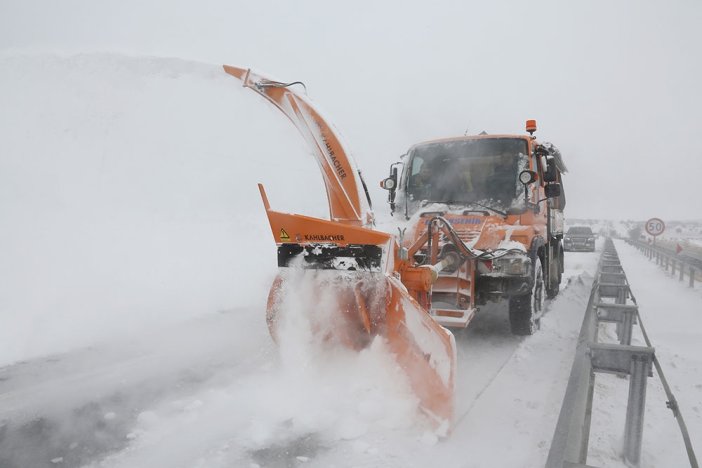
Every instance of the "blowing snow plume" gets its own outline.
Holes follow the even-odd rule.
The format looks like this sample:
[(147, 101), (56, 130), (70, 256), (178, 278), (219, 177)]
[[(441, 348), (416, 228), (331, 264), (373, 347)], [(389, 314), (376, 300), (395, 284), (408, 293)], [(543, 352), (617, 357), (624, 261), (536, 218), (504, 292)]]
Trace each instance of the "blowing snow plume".
[[(360, 350), (369, 345), (373, 338), (371, 328), (381, 322), (387, 290), (382, 274), (352, 271), (309, 270), (293, 268), (281, 271), (270, 292), (267, 320), (271, 334), (278, 340), (284, 340), (281, 344), (284, 355), (295, 350), (295, 345), (287, 340), (301, 339), (301, 343), (312, 343), (329, 346), (342, 346), (349, 349)], [(288, 332), (302, 325), (310, 333), (309, 337)], [(281, 327), (289, 333), (279, 337), (277, 329)]]
[(0, 419), (0, 465), (11, 467), (37, 466), (140, 467), (296, 466), (299, 457), (315, 458), (323, 467), (325, 454), (347, 444), (354, 450), (368, 451), (380, 446), (389, 433), (421, 434), (430, 429), (428, 422), (418, 411), (418, 401), (382, 338), (376, 337), (361, 351), (335, 345), (315, 330), (333, 323), (337, 283), (331, 282), (321, 288), (319, 279), (308, 271), (291, 269), (282, 292), (287, 305), (280, 313), (277, 330), (277, 347), (266, 334), (262, 308), (239, 309), (180, 324), (107, 346), (11, 367), (0, 373), (3, 404)]
[[(358, 343), (356, 338), (347, 334), (339, 334), (339, 290), (353, 289), (348, 283), (356, 282), (357, 278), (338, 277), (335, 272), (296, 270), (287, 270), (285, 281), (281, 283), (279, 295), (286, 307), (280, 310), (277, 321), (276, 336), (280, 351), (280, 376), (297, 392), (289, 392), (298, 414), (285, 419), (291, 421), (294, 427), (320, 430), (334, 439), (352, 438), (364, 434), (374, 426), (391, 427), (406, 426), (417, 418), (417, 400), (410, 388), (405, 375), (399, 367), (390, 353), (383, 338), (379, 336), (369, 337), (367, 345), (359, 352), (349, 346), (338, 346), (339, 341)], [(364, 287), (379, 296), (383, 289), (369, 282)], [(355, 312), (346, 308), (340, 316)]]
[[(279, 293), (285, 299), (285, 308), (279, 311), (276, 332), (280, 359), (261, 363), (255, 370), (249, 365), (243, 374), (240, 369), (232, 369), (224, 384), (218, 383), (171, 401), (165, 399), (158, 405), (139, 414), (135, 424), (127, 435), (130, 441), (127, 447), (93, 465), (110, 467), (189, 466), (294, 466), (300, 460), (320, 456), (327, 450), (347, 442), (353, 447), (370, 447), (374, 438), (381, 438), (388, 430), (422, 432), (431, 428), (428, 422), (418, 411), (418, 401), (382, 338), (376, 337), (361, 351), (333, 345), (319, 329), (333, 322), (337, 305), (336, 282), (325, 283), (308, 271), (291, 269)], [(255, 361), (260, 349), (252, 347), (245, 354)]]

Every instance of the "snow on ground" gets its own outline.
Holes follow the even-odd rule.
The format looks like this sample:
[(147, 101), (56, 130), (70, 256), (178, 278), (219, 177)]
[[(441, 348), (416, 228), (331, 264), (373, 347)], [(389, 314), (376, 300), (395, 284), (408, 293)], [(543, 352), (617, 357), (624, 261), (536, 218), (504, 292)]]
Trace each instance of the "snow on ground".
[[(250, 308), (212, 315), (162, 330), (166, 339), (149, 334), (109, 346), (5, 368), (0, 390), (6, 436), (0, 443), (5, 466), (175, 467), (264, 466), (350, 467), (355, 466), (423, 467), (436, 462), (448, 467), (529, 466), (543, 465), (548, 450), (587, 297), (597, 254), (569, 254), (562, 294), (550, 304), (538, 335), (525, 338), (510, 335), (505, 307), (485, 307), (468, 329), (458, 333), (457, 425), (451, 437), (440, 441), (417, 411), (417, 402), (381, 341), (356, 356), (343, 351), (326, 349), (314, 341), (302, 318), (311, 304), (324, 308), (318, 298), (299, 302), (279, 337), (280, 347), (275, 347), (266, 333), (263, 309)], [(55, 397), (46, 403), (46, 393)]]
[(131, 337), (0, 368), (0, 467), (53, 466), (49, 460), (63, 458), (63, 466), (77, 466), (108, 450), (116, 450), (128, 442), (127, 436), (141, 411), (165, 399), (189, 398), (204, 386), (216, 387), (226, 380), (227, 372), (242, 373), (249, 372), (270, 361), (275, 353), (258, 309), (236, 309), (207, 315), (179, 324), (167, 325), (155, 332), (135, 333)]
[[(701, 312), (702, 288), (691, 289), (650, 261), (634, 248), (621, 241), (616, 241), (616, 247), (639, 307), (639, 311), (659, 361), (681, 409), (699, 458), (702, 436), (702, 316)], [(597, 374), (588, 464), (595, 466), (625, 466), (619, 460), (622, 445), (626, 402), (628, 397), (628, 381), (613, 375)], [(655, 370), (654, 377), (648, 380), (642, 459), (642, 467), (689, 466), (681, 435), (674, 417), (665, 404), (667, 398)], [(614, 325), (601, 325), (600, 340), (604, 342), (617, 342)], [(645, 346), (645, 340), (636, 326), (633, 345)]]

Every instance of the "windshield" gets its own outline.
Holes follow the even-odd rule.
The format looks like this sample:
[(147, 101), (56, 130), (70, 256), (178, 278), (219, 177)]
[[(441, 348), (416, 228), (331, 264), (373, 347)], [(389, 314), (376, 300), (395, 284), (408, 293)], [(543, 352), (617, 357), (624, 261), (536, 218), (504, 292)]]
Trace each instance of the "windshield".
[(411, 201), (450, 202), (461, 202), (467, 204), (474, 202), (502, 209), (508, 209), (523, 201), (524, 188), (517, 178), (520, 171), (528, 169), (527, 144), (526, 140), (515, 138), (497, 138), (429, 143), (414, 148), (411, 154), (410, 170), (407, 182), (407, 193)]
[(592, 231), (590, 227), (572, 227), (568, 229), (567, 233), (570, 234), (580, 234), (591, 235)]

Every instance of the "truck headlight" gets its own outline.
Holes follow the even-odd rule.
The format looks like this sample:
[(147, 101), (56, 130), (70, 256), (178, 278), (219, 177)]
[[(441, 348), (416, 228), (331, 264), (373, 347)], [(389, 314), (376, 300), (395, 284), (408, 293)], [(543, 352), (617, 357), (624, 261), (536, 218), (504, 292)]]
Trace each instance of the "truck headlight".
[(508, 275), (526, 276), (528, 274), (531, 264), (530, 258), (523, 256), (507, 255), (493, 260), (493, 273), (500, 273)]

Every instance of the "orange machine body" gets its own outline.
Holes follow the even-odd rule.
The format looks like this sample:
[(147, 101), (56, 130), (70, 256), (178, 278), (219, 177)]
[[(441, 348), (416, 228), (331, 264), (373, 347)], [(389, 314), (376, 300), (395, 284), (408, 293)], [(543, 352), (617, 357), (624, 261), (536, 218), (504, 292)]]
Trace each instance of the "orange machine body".
[[(388, 200), (394, 215), (398, 217), (405, 230), (402, 246), (407, 252), (408, 261), (421, 265), (435, 265), (448, 255), (458, 255), (459, 263), (450, 268), (442, 267), (428, 294), (418, 294), (422, 304), (440, 324), (450, 327), (466, 327), (479, 306), (489, 301), (509, 300), (512, 331), (518, 334), (532, 334), (537, 327), (542, 308), (542, 296), (555, 297), (563, 270), (563, 250), (562, 246), (564, 197), (561, 184), (561, 174), (565, 169), (560, 153), (551, 144), (541, 144), (531, 135), (490, 135), (482, 134), (422, 142), (411, 147), (401, 161), (391, 166), (390, 176), (380, 184), (389, 191)], [(526, 130), (535, 132), (536, 122), (528, 121)]]
[(330, 323), (313, 323), (313, 328), (328, 341), (354, 349), (361, 349), (377, 338), (383, 339), (406, 375), (424, 413), (430, 417), (439, 433), (449, 433), (453, 421), (456, 351), (454, 337), (427, 313), (425, 299), (437, 275), (430, 269), (417, 267), (403, 255), (402, 247), (394, 235), (372, 229), (374, 220), (364, 182), (337, 133), (313, 106), (310, 100), (294, 91), (291, 84), (275, 81), (241, 68), (224, 66), (225, 72), (241, 80), (244, 86), (253, 90), (275, 105), (293, 122), (311, 147), (322, 172), (330, 210), (330, 220), (273, 211), (263, 187), (259, 187), (266, 212), (277, 247), (280, 272), (273, 284), (268, 298), (267, 319), (272, 336), (276, 337), (276, 325), (281, 315), (285, 313), (287, 293), (284, 288), (288, 273), (296, 271), (315, 284), (321, 294), (331, 292), (334, 298), (334, 320)]

